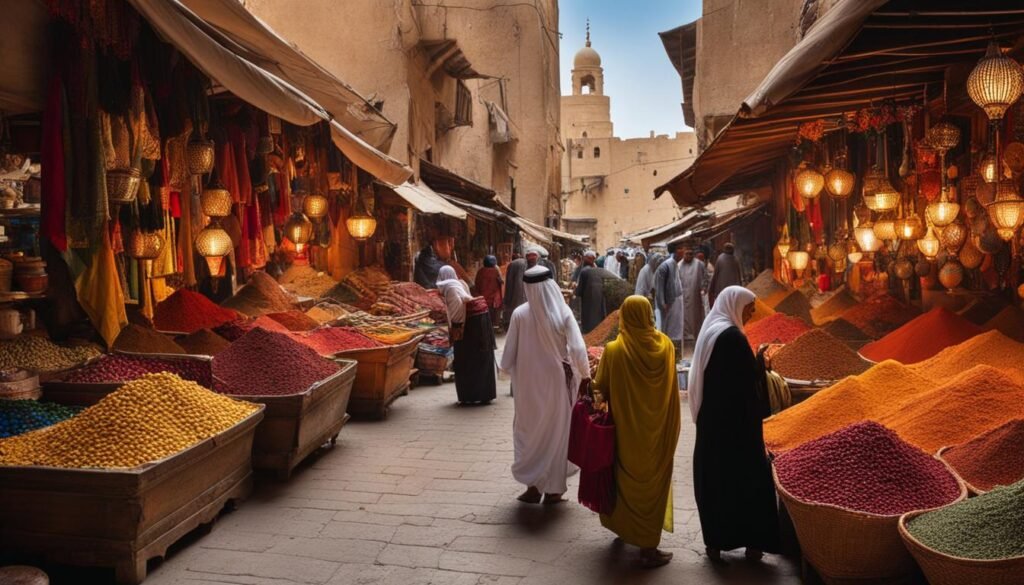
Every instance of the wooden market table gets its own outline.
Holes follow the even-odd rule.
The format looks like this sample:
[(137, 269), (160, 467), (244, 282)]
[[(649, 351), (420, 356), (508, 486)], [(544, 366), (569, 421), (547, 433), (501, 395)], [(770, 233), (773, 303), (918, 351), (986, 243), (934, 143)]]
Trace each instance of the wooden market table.
[(351, 415), (357, 418), (380, 419), (384, 418), (391, 403), (400, 396), (408, 393), (410, 376), (422, 336), (418, 335), (406, 342), (398, 345), (365, 349), (351, 350), (338, 353), (334, 356), (359, 362), (348, 410)]
[(185, 450), (161, 460), (130, 469), (77, 469), (31, 466), (0, 467), (0, 548), (19, 554), (42, 557), (52, 562), (77, 566), (114, 567), (117, 582), (123, 585), (135, 585), (146, 579), (148, 559), (164, 556), (169, 547), (192, 530), (213, 520), (227, 504), (247, 498), (252, 488), (252, 446), (256, 427), (264, 416), (261, 408), (257, 411), (228, 429)]

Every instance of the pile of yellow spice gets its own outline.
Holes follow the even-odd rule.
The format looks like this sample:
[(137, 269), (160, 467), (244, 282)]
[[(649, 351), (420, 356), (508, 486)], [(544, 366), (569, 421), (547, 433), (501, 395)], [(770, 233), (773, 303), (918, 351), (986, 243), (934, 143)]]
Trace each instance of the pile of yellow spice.
[(43, 429), (0, 440), (0, 465), (36, 465), (67, 468), (132, 468), (170, 456), (228, 429), (255, 412), (259, 407), (255, 404), (233, 400), (210, 391), (195, 383), (166, 372), (146, 375), (123, 386), (72, 418)]

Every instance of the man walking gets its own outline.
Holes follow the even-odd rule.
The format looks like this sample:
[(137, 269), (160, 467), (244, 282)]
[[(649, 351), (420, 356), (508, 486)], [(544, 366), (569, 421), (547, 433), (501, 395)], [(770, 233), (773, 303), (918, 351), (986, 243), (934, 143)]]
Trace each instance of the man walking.
[(513, 260), (508, 266), (506, 272), (506, 278), (505, 293), (503, 301), (503, 329), (507, 330), (512, 314), (516, 308), (526, 302), (523, 280), (524, 273), (530, 268), (536, 266), (540, 256), (539, 250), (535, 248), (529, 248), (526, 253), (526, 257)]
[(604, 296), (605, 269), (600, 269), (594, 266), (594, 255), (591, 251), (584, 256), (584, 265), (579, 276), (578, 284), (575, 290), (575, 295), (580, 298), (581, 328), (584, 333), (588, 333), (600, 324), (606, 316), (606, 306)]
[(661, 311), (661, 331), (671, 339), (676, 348), (677, 359), (681, 359), (681, 348), (683, 337), (683, 318), (684, 302), (680, 282), (677, 271), (677, 265), (683, 259), (684, 248), (676, 244), (670, 244), (668, 250), (671, 256), (660, 264), (655, 272), (655, 282), (654, 286), (656, 307)]
[(730, 286), (742, 286), (741, 272), (738, 260), (735, 256), (735, 248), (733, 243), (729, 242), (724, 245), (724, 252), (720, 254), (715, 263), (714, 270), (709, 283), (709, 301), (712, 306), (716, 297), (726, 288)]
[(695, 340), (703, 324), (705, 314), (702, 293), (707, 289), (707, 273), (704, 263), (696, 260), (693, 248), (689, 246), (683, 246), (683, 259), (678, 263), (677, 270), (684, 306), (683, 340)]

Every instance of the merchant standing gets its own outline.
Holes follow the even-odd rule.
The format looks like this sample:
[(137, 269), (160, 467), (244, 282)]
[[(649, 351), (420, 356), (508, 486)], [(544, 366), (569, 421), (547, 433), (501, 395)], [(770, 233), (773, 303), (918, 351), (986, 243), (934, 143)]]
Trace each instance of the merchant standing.
[(779, 543), (778, 521), (774, 487), (763, 441), (762, 420), (770, 414), (765, 373), (752, 351), (742, 328), (754, 313), (755, 294), (745, 288), (733, 285), (722, 291), (701, 329), (697, 341), (688, 380), (689, 408), (697, 427), (693, 464), (695, 496), (707, 554), (712, 561), (721, 562), (721, 551), (745, 548), (747, 558), (760, 559), (763, 552), (777, 552)]
[(431, 244), (422, 249), (416, 257), (414, 271), (414, 282), (427, 289), (432, 289), (436, 287), (436, 283), (440, 269), (444, 264), (437, 256)]
[(491, 254), (484, 258), (484, 266), (478, 270), (475, 276), (475, 290), (477, 295), (483, 297), (488, 307), (492, 324), (499, 324), (500, 322), (503, 300), (502, 287), (504, 282), (500, 271), (497, 267), (497, 258)]
[(516, 308), (526, 302), (524, 288), (522, 280), (525, 272), (537, 264), (540, 257), (539, 249), (531, 248), (527, 250), (526, 257), (513, 260), (507, 267), (505, 293), (503, 301), (503, 328), (507, 330), (511, 316)]
[(513, 312), (500, 366), (510, 374), (516, 390), (514, 397), (514, 460), (512, 471), (514, 478), (529, 488), (517, 498), (523, 502), (553, 504), (563, 501), (569, 465), (567, 458), (571, 410), (580, 385), (589, 381), (589, 364), (585, 344), (578, 326), (549, 270), (539, 266), (526, 271), (524, 280), (527, 303)]
[(683, 323), (684, 301), (680, 281), (677, 274), (678, 263), (682, 261), (684, 249), (676, 244), (671, 244), (668, 249), (672, 256), (662, 262), (655, 272), (655, 291), (656, 305), (661, 313), (661, 331), (671, 339), (676, 349), (677, 360), (682, 358)]
[(655, 301), (655, 273), (664, 257), (659, 254), (652, 251), (648, 256), (644, 265), (640, 270), (638, 274), (635, 289), (635, 294), (647, 298), (651, 301), (653, 307), (654, 307), (656, 327), (661, 331), (661, 312)]
[(575, 290), (575, 294), (580, 300), (581, 325), (583, 333), (589, 333), (603, 321), (606, 315), (606, 306), (604, 294), (605, 269), (598, 268), (593, 265), (595, 254), (588, 251), (584, 257), (584, 266), (580, 273), (578, 284)]
[(708, 288), (709, 301), (712, 306), (715, 300), (722, 290), (730, 286), (738, 286), (742, 285), (740, 268), (739, 263), (735, 255), (735, 247), (733, 243), (729, 242), (724, 245), (724, 252), (718, 256), (710, 280)]
[(454, 268), (447, 265), (440, 268), (437, 287), (444, 299), (449, 323), (449, 332), (454, 350), (453, 368), (458, 402), (462, 404), (487, 404), (496, 398), (496, 377), (494, 351), (497, 347), (487, 305), (484, 299), (471, 297), (467, 284), (458, 278)]
[(684, 306), (683, 340), (694, 340), (700, 330), (705, 318), (705, 313), (702, 295), (707, 287), (707, 273), (705, 264), (695, 258), (693, 247), (684, 246), (683, 259), (678, 263), (677, 270)]
[(655, 329), (653, 310), (648, 298), (630, 295), (622, 304), (618, 337), (606, 347), (593, 383), (594, 391), (610, 402), (610, 411), (615, 420), (616, 454), (615, 466), (616, 504), (611, 515), (601, 515), (601, 524), (617, 534), (624, 542), (642, 548), (641, 561), (645, 567), (652, 568), (668, 563), (673, 554), (658, 550), (662, 531), (673, 532), (673, 514), (672, 481), (674, 457), (681, 427), (680, 404), (674, 347), (670, 339)]

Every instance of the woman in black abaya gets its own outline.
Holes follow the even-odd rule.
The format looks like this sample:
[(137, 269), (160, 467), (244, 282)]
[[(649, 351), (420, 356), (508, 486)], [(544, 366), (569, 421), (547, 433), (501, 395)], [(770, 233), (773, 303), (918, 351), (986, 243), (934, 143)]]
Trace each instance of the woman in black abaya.
[(496, 346), (487, 303), (481, 298), (474, 299), (470, 294), (468, 285), (459, 279), (451, 266), (444, 266), (440, 269), (436, 286), (445, 300), (449, 323), (449, 332), (455, 353), (453, 366), (458, 402), (462, 404), (486, 404), (496, 399), (496, 374), (494, 353)]
[(762, 420), (771, 413), (765, 387), (765, 373), (757, 361), (743, 332), (743, 325), (753, 314), (755, 295), (745, 287), (731, 286), (722, 291), (702, 327), (697, 341), (688, 383), (690, 411), (697, 427), (694, 461), (694, 489), (707, 554), (714, 561), (721, 561), (721, 552), (745, 547), (747, 558), (760, 559), (763, 552), (777, 552), (779, 544), (777, 509), (774, 487), (763, 441)]

